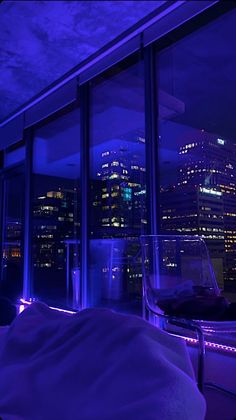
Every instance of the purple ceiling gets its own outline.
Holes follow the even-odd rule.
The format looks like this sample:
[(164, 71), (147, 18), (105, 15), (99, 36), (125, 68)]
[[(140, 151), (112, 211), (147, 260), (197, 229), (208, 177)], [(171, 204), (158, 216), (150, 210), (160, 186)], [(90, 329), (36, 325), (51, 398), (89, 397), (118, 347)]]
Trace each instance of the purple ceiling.
[(82, 61), (165, 2), (161, 1), (2, 1), (0, 7), (0, 119), (2, 119)]

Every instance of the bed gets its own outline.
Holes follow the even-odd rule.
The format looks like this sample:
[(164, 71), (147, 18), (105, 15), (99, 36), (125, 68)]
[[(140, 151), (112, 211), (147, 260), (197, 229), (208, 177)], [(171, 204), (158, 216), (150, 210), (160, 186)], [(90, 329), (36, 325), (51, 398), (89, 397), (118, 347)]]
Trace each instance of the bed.
[(54, 311), (42, 303), (34, 303), (19, 315), (9, 328), (3, 328), (0, 332), (0, 417), (4, 420), (77, 420), (128, 420), (132, 419), (139, 420), (203, 420), (205, 416), (205, 402), (196, 385), (191, 363), (184, 343), (135, 316), (120, 315), (107, 309), (89, 309), (70, 315)]

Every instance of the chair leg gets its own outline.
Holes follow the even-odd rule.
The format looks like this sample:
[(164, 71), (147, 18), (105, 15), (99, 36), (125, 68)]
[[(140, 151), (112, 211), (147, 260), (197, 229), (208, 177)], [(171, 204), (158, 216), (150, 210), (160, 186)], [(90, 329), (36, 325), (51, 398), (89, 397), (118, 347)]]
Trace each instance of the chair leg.
[(204, 393), (204, 389), (205, 363), (205, 346), (204, 335), (200, 327), (196, 328), (196, 330), (197, 333), (199, 346), (198, 347), (198, 387), (201, 393)]
[(183, 328), (191, 330), (195, 332), (196, 332), (198, 340), (198, 362), (197, 379), (198, 387), (201, 393), (204, 393), (204, 387), (205, 365), (205, 344), (204, 335), (202, 330), (200, 326), (195, 323), (194, 321), (190, 321), (182, 319), (179, 319), (168, 317), (168, 321), (174, 325), (179, 326)]

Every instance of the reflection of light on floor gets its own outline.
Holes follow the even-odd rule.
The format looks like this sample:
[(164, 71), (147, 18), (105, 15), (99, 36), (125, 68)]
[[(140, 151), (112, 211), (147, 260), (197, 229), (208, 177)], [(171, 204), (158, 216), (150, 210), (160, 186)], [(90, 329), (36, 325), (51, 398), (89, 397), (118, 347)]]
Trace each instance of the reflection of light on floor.
[[(25, 308), (26, 307), (30, 305), (34, 302), (36, 301), (30, 300), (26, 300), (22, 298), (20, 300), (22, 304), (21, 306), (20, 304), (20, 308), (23, 307), (22, 309), (19, 309), (19, 313), (21, 313)], [(61, 312), (69, 314), (75, 314), (76, 312), (77, 311), (72, 311), (59, 308), (55, 307), (49, 306), (51, 309)]]
[[(231, 346), (224, 345), (222, 344), (205, 341), (205, 344), (206, 348), (210, 348), (215, 350), (218, 351), (218, 350), (231, 353), (236, 353), (236, 348)], [(193, 338), (187, 337), (180, 335), (170, 333), (173, 335), (179, 338), (183, 338), (187, 343), (195, 345), (198, 344), (198, 340)]]

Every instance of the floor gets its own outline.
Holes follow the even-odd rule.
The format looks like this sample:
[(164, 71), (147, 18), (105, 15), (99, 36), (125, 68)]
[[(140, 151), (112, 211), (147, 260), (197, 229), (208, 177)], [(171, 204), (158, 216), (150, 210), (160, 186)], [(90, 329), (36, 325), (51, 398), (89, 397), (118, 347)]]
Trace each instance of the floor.
[[(206, 355), (205, 378), (205, 382), (212, 382), (236, 393), (236, 356), (225, 353), (216, 352), (211, 350), (207, 350)], [(206, 420), (236, 420), (236, 398), (217, 390), (206, 388), (204, 392), (207, 404), (207, 411)], [(197, 363), (197, 353), (196, 348), (188, 347), (191, 359), (196, 371)]]
[(236, 398), (231, 397), (215, 390), (208, 389), (204, 391), (207, 403), (207, 411), (206, 420), (236, 420)]

